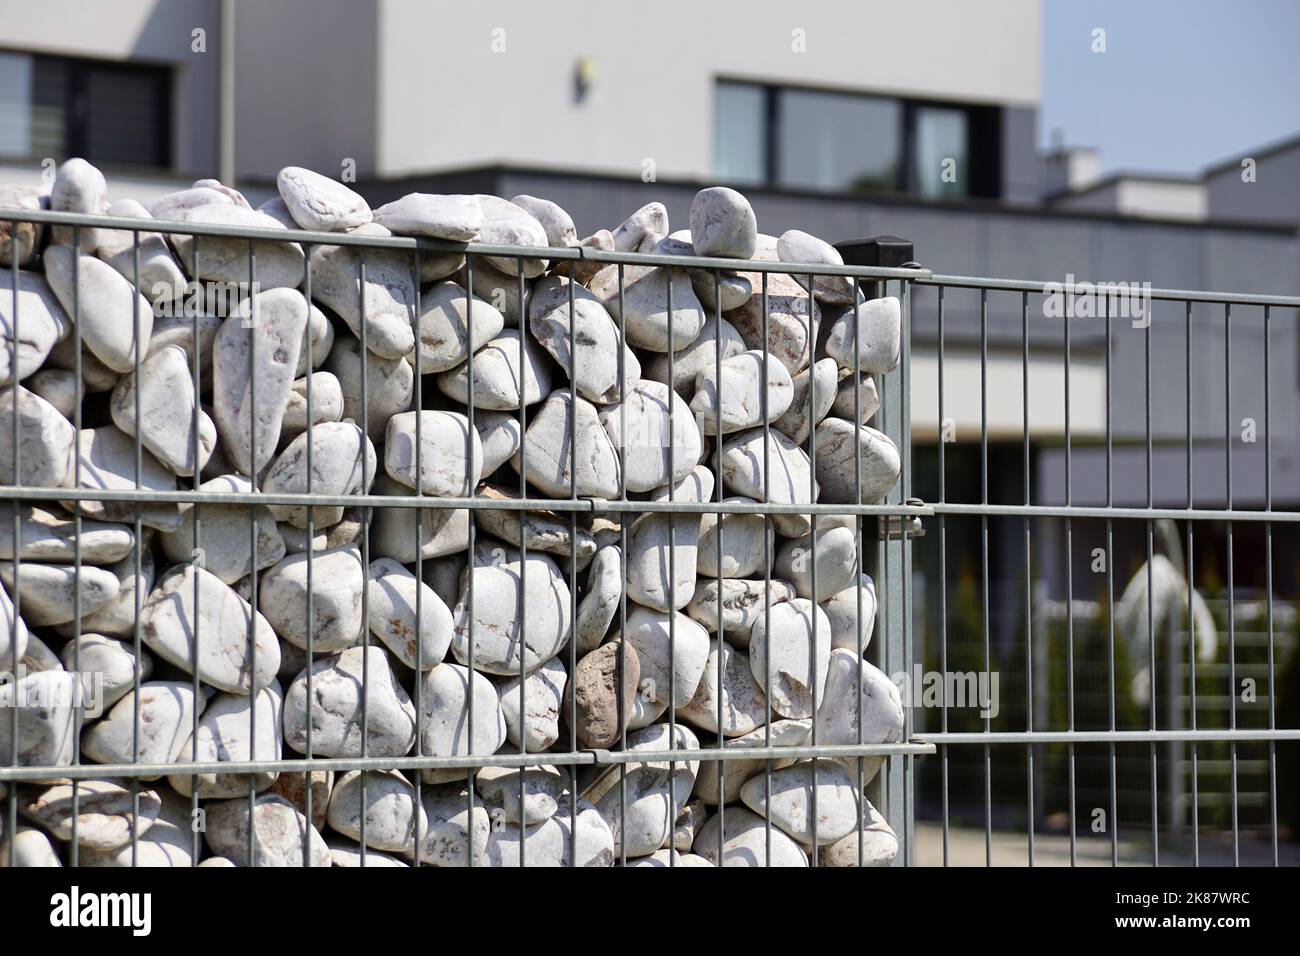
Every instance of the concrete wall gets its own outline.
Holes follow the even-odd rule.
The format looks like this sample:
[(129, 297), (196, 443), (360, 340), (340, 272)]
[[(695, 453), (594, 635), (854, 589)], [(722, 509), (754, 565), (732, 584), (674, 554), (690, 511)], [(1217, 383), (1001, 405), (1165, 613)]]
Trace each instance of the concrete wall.
[[(1256, 158), (1255, 182), (1242, 181), (1242, 167), (1236, 163), (1209, 173), (1206, 178), (1210, 215), (1219, 218), (1293, 224), (1300, 222), (1300, 191), (1295, 187), (1300, 181), (1300, 141), (1288, 147)], [(1244, 152), (1243, 158), (1252, 154), (1249, 150)]]
[[(216, 167), (217, 47), (219, 40), (216, 0), (114, 0), (110, 3), (93, 0), (44, 0), (40, 3), (0, 0), (0, 48), (111, 60), (144, 62), (169, 66), (174, 70), (173, 105), (173, 154), (176, 171), (196, 176), (213, 175)], [(192, 51), (192, 31), (198, 27), (207, 30), (207, 53)]]
[[(1040, 13), (1038, 0), (1004, 0), (994, 18), (983, 7), (958, 0), (791, 5), (783, 0), (749, 0), (745, 4), (665, 0), (648, 6), (628, 3), (588, 4), (565, 0), (543, 5), (522, 0), (481, 5), (417, 0), (379, 0), (378, 173), (384, 176), (505, 161), (639, 176), (643, 160), (653, 159), (660, 177), (708, 177), (713, 167), (713, 83), (716, 76), (1029, 107), (1037, 106), (1040, 86)], [(600, 73), (587, 100), (576, 102), (573, 83), (574, 62), (581, 54), (593, 55)], [(807, 53), (791, 50), (794, 30), (804, 30)]]

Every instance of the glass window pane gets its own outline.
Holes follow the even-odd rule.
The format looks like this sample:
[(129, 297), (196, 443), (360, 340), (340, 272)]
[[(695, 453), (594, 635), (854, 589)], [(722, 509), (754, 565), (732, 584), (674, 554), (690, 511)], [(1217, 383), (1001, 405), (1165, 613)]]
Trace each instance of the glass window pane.
[(766, 122), (764, 89), (759, 85), (725, 82), (718, 82), (715, 89), (715, 102), (714, 171), (717, 179), (744, 183), (763, 183), (766, 178)]
[(967, 116), (964, 110), (927, 107), (921, 107), (916, 110), (914, 179), (920, 196), (931, 199), (964, 196), (968, 194)]
[(31, 120), (33, 59), (25, 54), (0, 53), (0, 156), (28, 158), (33, 154)]
[(85, 136), (85, 150), (88, 158), (98, 162), (143, 165), (160, 165), (166, 153), (163, 137), (167, 134), (161, 108), (164, 99), (160, 90), (161, 77), (153, 73), (119, 70), (111, 68), (91, 68), (86, 75), (87, 110)]
[(779, 136), (778, 151), (778, 176), (780, 185), (795, 188), (854, 191), (895, 191), (898, 187), (901, 149), (899, 139), (901, 104), (893, 100), (844, 94), (782, 89), (778, 98)]

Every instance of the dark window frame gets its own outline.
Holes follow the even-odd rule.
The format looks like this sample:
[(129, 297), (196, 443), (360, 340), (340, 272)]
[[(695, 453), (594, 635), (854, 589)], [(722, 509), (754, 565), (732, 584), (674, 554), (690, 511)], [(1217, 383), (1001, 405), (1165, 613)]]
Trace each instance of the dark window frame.
[[(0, 48), (0, 53), (25, 56), (32, 60), (34, 73), (40, 64), (55, 65), (67, 71), (67, 84), (62, 106), (63, 114), (64, 156), (54, 157), (61, 161), (73, 157), (82, 157), (93, 163), (109, 167), (172, 170), (174, 161), (174, 98), (175, 72), (170, 66), (103, 59), (55, 55), (18, 49)], [(88, 98), (92, 74), (96, 71), (110, 71), (152, 78), (153, 108), (158, 121), (158, 138), (154, 145), (154, 160), (146, 164), (126, 164), (92, 155), (88, 147), (89, 114)], [(42, 161), (45, 156), (5, 157), (7, 162)]]
[(899, 105), (899, 153), (898, 174), (892, 190), (826, 191), (861, 195), (919, 196), (915, 172), (917, 119), (921, 110), (928, 108), (961, 111), (966, 117), (967, 188), (962, 198), (998, 200), (1002, 195), (1002, 167), (1001, 106), (926, 98), (892, 96), (888, 94), (826, 87), (762, 82), (727, 76), (715, 76), (713, 85), (728, 84), (753, 87), (762, 91), (764, 104), (762, 137), (764, 144), (762, 187), (781, 189), (780, 176), (780, 92), (786, 90), (893, 101)]

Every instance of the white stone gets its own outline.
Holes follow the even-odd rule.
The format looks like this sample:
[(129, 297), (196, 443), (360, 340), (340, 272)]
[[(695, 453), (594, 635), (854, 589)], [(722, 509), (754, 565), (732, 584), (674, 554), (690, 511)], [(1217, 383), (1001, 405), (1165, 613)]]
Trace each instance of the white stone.
[[(161, 233), (144, 231), (137, 233), (127, 230), (98, 230), (101, 239), (95, 251), (96, 256), (111, 266), (130, 282), (156, 306), (181, 302), (186, 291), (186, 278), (175, 258), (166, 239)], [(112, 203), (106, 211), (109, 216), (143, 219), (152, 218), (146, 208), (135, 200), (123, 199)]]
[(660, 611), (679, 610), (688, 605), (694, 593), (700, 528), (700, 515), (695, 513), (674, 514), (661, 512), (642, 515), (633, 525), (628, 539), (627, 568), (627, 592), (629, 599), (648, 608)]
[(771, 859), (768, 858), (769, 837), (765, 819), (744, 808), (730, 806), (721, 817), (716, 814), (705, 822), (693, 846), (693, 851), (715, 866), (772, 867), (808, 867), (807, 856), (799, 844), (780, 830), (773, 828), (770, 834)]
[[(191, 565), (175, 566), (160, 579), (139, 612), (142, 639), (156, 655), (192, 674), (197, 653), (197, 673), (202, 681), (222, 690), (245, 695), (273, 683), (280, 661), (279, 644), (270, 624), (230, 587), (209, 572)], [(253, 636), (250, 644), (250, 616)]]
[[(827, 677), (831, 652), (829, 623), (821, 610), (806, 599), (797, 598), (772, 607), (769, 615), (760, 615), (753, 624), (749, 649), (751, 670), (756, 681), (769, 695), (772, 710), (784, 717), (798, 719), (813, 717), (817, 706), (826, 698)], [(772, 674), (770, 684), (766, 678), (769, 654)]]
[[(352, 246), (316, 246), (311, 249), (311, 297), (338, 315), (367, 350), (387, 359), (403, 358), (415, 345), (415, 280), (412, 257), (403, 251)], [(351, 231), (357, 235), (387, 237), (390, 231), (378, 224), (368, 223)], [(363, 264), (365, 273), (364, 288), (362, 282)]]
[[(697, 563), (697, 572), (701, 578), (743, 578), (762, 573), (765, 565), (775, 553), (775, 535), (761, 514), (749, 513), (732, 513), (723, 515), (720, 522), (717, 514), (706, 512), (701, 515)], [(753, 499), (743, 496), (732, 496), (724, 499), (724, 503), (755, 503)], [(718, 558), (721, 543), (721, 565)]]
[(342, 231), (351, 229), (371, 220), (371, 209), (362, 197), (342, 183), (302, 167), (290, 166), (281, 169), (277, 176), (277, 186), (281, 197), (296, 223), (305, 230), (322, 231)]
[[(256, 562), (249, 538), (250, 508), (246, 505), (204, 504), (201, 508), (200, 534), (201, 550), (196, 550), (193, 520), (183, 520), (175, 531), (160, 534), (158, 539), (167, 558), (174, 563), (195, 562), (228, 584), (234, 585), (254, 569), (262, 570), (278, 563), (286, 554), (285, 541), (269, 509), (263, 505), (255, 508), (256, 534)], [(251, 493), (252, 484), (241, 475), (227, 475), (208, 480), (199, 486), (201, 491)]]
[(506, 823), (499, 828), (493, 826), (487, 850), (488, 865), (496, 867), (602, 867), (611, 865), (614, 857), (614, 836), (600, 813), (587, 801), (579, 799), (576, 806), (577, 832), (573, 833), (571, 804), (566, 796), (554, 816), (542, 823), (524, 828), (522, 834), (517, 824)]
[[(548, 245), (546, 232), (542, 224), (523, 208), (507, 200), (492, 195), (478, 194), (477, 198), (484, 214), (479, 239), (483, 244), (527, 246), (545, 249)], [(545, 271), (548, 263), (545, 258), (525, 258), (521, 260), (513, 256), (488, 256), (486, 260), (503, 273), (514, 276), (522, 272), (526, 278), (536, 277)]]
[(346, 335), (340, 337), (325, 364), (325, 369), (338, 379), (343, 398), (342, 418), (358, 423), (366, 422), (367, 437), (374, 441), (381, 440), (390, 417), (411, 407), (415, 391), (415, 377), (411, 364), (405, 360), (384, 358), (371, 351), (364, 352), (365, 360), (363, 381), (361, 344), (354, 337)]
[(500, 311), (491, 303), (467, 293), (462, 286), (448, 279), (422, 291), (420, 302), (421, 309), (417, 332), (417, 350), (407, 358), (413, 365), (418, 352), (420, 375), (447, 371), (466, 361), (470, 352), (475, 352), (499, 335), (504, 327), (505, 320)]
[[(755, 682), (746, 653), (732, 648), (724, 641), (720, 643), (715, 637), (710, 643), (710, 651), (697, 692), (687, 704), (678, 708), (675, 714), (703, 731), (716, 734), (719, 729), (719, 713), (721, 713), (721, 730), (724, 736), (735, 737), (749, 733), (766, 721), (767, 708), (762, 689)], [(722, 657), (721, 691), (719, 692), (719, 653)]]
[[(794, 389), (790, 374), (780, 362), (765, 360), (762, 352), (750, 350), (721, 362), (722, 376), (720, 389), (717, 380), (717, 369), (705, 366), (697, 377), (691, 408), (702, 435), (716, 437), (720, 424), (723, 435), (776, 421), (789, 408), (794, 397)], [(766, 388), (764, 388), (764, 366), (766, 366)], [(722, 397), (719, 421), (719, 392)], [(763, 400), (766, 392), (766, 408)]]
[(500, 825), (498, 821), (529, 826), (544, 822), (555, 815), (568, 781), (568, 774), (552, 766), (534, 766), (525, 768), (505, 767), (483, 767), (476, 776), (476, 785), (495, 827)]
[(793, 380), (793, 400), (785, 413), (772, 424), (798, 445), (807, 448), (809, 433), (830, 411), (836, 399), (839, 368), (833, 359), (822, 359), (799, 373)]
[(618, 611), (623, 592), (623, 576), (621, 552), (618, 546), (608, 545), (597, 550), (589, 567), (585, 591), (578, 607), (574, 637), (578, 656), (585, 655), (599, 645)]
[[(82, 681), (92, 694), (97, 695), (100, 708), (109, 708), (124, 696), (133, 691), (137, 673), (141, 681), (147, 680), (152, 671), (152, 659), (143, 651), (138, 661), (133, 644), (99, 634), (83, 633), (79, 638), (68, 642), (59, 655), (65, 670), (81, 674)], [(8, 631), (0, 636), (0, 643), (7, 644), (9, 636)]]
[[(605, 268), (592, 279), (588, 287), (602, 302), (617, 323), (622, 316), (621, 325), (629, 345), (655, 352), (675, 351), (687, 346), (698, 337), (704, 324), (705, 313), (692, 287), (689, 274), (685, 270), (648, 266), (623, 266), (622, 305), (620, 307), (619, 266), (613, 265)], [(669, 313), (669, 295), (670, 287), (672, 309)]]
[(531, 672), (559, 652), (569, 638), (571, 596), (565, 578), (551, 556), (530, 552), (523, 562), (518, 551), (487, 539), (476, 542), (473, 569), (473, 609), (471, 618), (466, 580), (462, 582), (460, 595), (453, 612), (455, 627), (452, 649), (458, 662), (469, 663), (471, 623), (473, 630), (473, 662), (476, 670), (508, 677), (519, 675), (521, 654), (525, 673)]
[[(619, 460), (614, 446), (602, 425), (603, 410), (599, 413), (594, 405), (579, 396), (572, 410), (571, 397), (567, 389), (551, 392), (545, 404), (530, 417), (521, 452), (512, 460), (516, 470), (525, 473), (529, 483), (550, 497), (566, 498), (573, 494), (579, 497), (617, 498), (619, 494)], [(575, 456), (577, 466), (576, 475), (573, 469)]]
[[(198, 272), (192, 271), (195, 261), (193, 236), (173, 233), (170, 237), (179, 260), (193, 279), (235, 284), (244, 288), (255, 282), (262, 291), (281, 287), (298, 288), (304, 279), (305, 256), (299, 243), (280, 240), (256, 240), (251, 243), (256, 267), (250, 272), (250, 242), (245, 238), (199, 237)], [(175, 219), (190, 223), (283, 231), (288, 235), (289, 231), (276, 219), (258, 211), (229, 202), (209, 202), (176, 212)], [(159, 218), (169, 218), (158, 214), (155, 208), (154, 215)], [(313, 287), (317, 281), (313, 267)]]
[(710, 644), (708, 632), (699, 624), (677, 611), (671, 628), (672, 652), (670, 656), (670, 629), (668, 613), (638, 606), (629, 605), (625, 638), (636, 652), (640, 667), (640, 691), (646, 698), (680, 707), (688, 703), (697, 692), (707, 661)]
[[(282, 713), (283, 695), (278, 680), (259, 690), (254, 697), (231, 694), (218, 694), (211, 698), (200, 719), (196, 735), (182, 746), (180, 753), (187, 761), (193, 753), (196, 761), (237, 763), (254, 760), (280, 760), (282, 755)], [(250, 774), (230, 772), (226, 773), (174, 774), (167, 778), (173, 789), (183, 796), (190, 796), (196, 783), (200, 798), (227, 798), (248, 795), (251, 784), (255, 791), (265, 790), (273, 784), (277, 776), (275, 772)]]
[[(586, 289), (561, 276), (552, 275), (541, 280), (534, 289), (529, 305), (529, 330), (575, 384), (578, 394), (590, 401), (603, 404), (619, 401), (621, 396), (630, 391), (641, 376), (641, 367), (636, 355), (619, 341), (619, 332), (600, 300)], [(572, 310), (569, 304), (570, 289), (573, 295)], [(575, 356), (570, 356), (570, 337)]]
[[(60, 767), (72, 765), (76, 736), (75, 721), (76, 705), (82, 701), (85, 690), (78, 675), (59, 670), (48, 670), (30, 674), (26, 677), (0, 685), (0, 762), (12, 766)], [(13, 723), (17, 720), (17, 753), (12, 748)]]
[(352, 545), (313, 554), (307, 552), (289, 555), (263, 574), (259, 582), (259, 610), (280, 637), (301, 648), (308, 648), (308, 608), (311, 608), (311, 647), (316, 654), (335, 653), (360, 643), (365, 623), (362, 613), (362, 593), (365, 577), (360, 550)]
[[(716, 331), (718, 323), (710, 311), (709, 317), (696, 338), (686, 346), (679, 346), (671, 356), (673, 386), (688, 402), (692, 397), (697, 377), (705, 368), (715, 368), (718, 337)], [(670, 357), (666, 352), (649, 355), (642, 367), (644, 378), (668, 385)], [(724, 317), (721, 321), (722, 356), (724, 360), (742, 353), (746, 350), (745, 342), (729, 321)]]
[(479, 238), (484, 218), (483, 211), (476, 197), (467, 195), (440, 195), (421, 193), (411, 193), (373, 210), (374, 221), (388, 228), (396, 235), (422, 236), (453, 241), (473, 241)]
[(421, 753), (428, 756), (447, 757), (473, 754), (488, 755), (495, 753), (506, 740), (506, 727), (496, 686), (484, 675), (454, 663), (442, 663), (430, 670), (423, 678), (421, 701), (423, 712), (421, 726)]
[[(400, 412), (389, 419), (386, 432), (384, 465), (389, 476), (400, 483), (429, 495), (445, 497), (470, 497), (480, 478), (482, 463), (481, 441), (476, 430), (471, 428), (466, 417), (456, 412), (436, 411)], [(417, 421), (419, 432), (417, 448)]]
[(305, 431), (308, 426), (308, 383), (310, 379), (310, 397), (311, 423), (313, 427), (325, 422), (337, 422), (342, 420), (344, 413), (344, 399), (341, 384), (332, 372), (320, 371), (293, 381), (281, 423), (281, 441)]
[[(831, 625), (832, 647), (850, 649), (859, 654), (869, 646), (872, 637), (877, 611), (877, 600), (873, 581), (869, 575), (861, 574), (857, 583), (835, 593), (821, 605)], [(859, 619), (859, 592), (861, 596), (861, 618)]]
[(84, 565), (79, 572), (75, 566), (39, 564), (32, 562), (0, 562), (0, 577), (11, 596), (18, 591), (20, 613), (30, 626), (43, 627), (75, 621), (78, 615), (78, 597), (82, 614), (91, 614), (117, 597), (120, 585), (116, 576), (110, 570)]
[(822, 849), (819, 854), (818, 865), (828, 867), (881, 867), (890, 865), (897, 855), (899, 847), (896, 834), (871, 803), (864, 798), (860, 801), (862, 805), (862, 821), (861, 832), (856, 824), (849, 834), (833, 844)]
[[(896, 743), (903, 740), (904, 716), (899, 688), (882, 671), (858, 657), (856, 650), (836, 649), (831, 652), (829, 672), (816, 717), (816, 738), (819, 744), (830, 746), (834, 745)], [(864, 758), (864, 784), (872, 780), (886, 758), (880, 756)], [(857, 760), (849, 758), (842, 763), (856, 775)], [(861, 724), (859, 728), (859, 709), (861, 713)]]
[[(736, 433), (724, 441), (717, 462), (724, 487), (732, 493), (775, 504), (806, 504), (816, 501), (819, 491), (812, 483), (810, 462), (805, 452), (779, 431), (769, 430), (766, 436), (761, 428)], [(810, 523), (807, 516), (792, 515), (789, 519), (802, 525), (798, 533), (802, 533)], [(790, 527), (773, 516), (773, 522), (782, 533), (787, 533)], [(819, 465), (822, 459), (818, 448)]]
[(479, 432), (482, 454), (482, 478), (488, 478), (515, 455), (521, 446), (523, 430), (517, 417), (508, 413), (482, 410), (476, 410), (474, 421), (475, 429)]
[[(105, 717), (86, 726), (82, 739), (82, 756), (99, 763), (170, 763), (189, 758), (195, 710), (192, 682), (167, 680), (142, 683), (138, 696), (132, 689), (120, 699)], [(200, 716), (206, 708), (208, 695), (202, 690), (196, 707)], [(139, 715), (139, 743), (134, 743), (137, 711)]]
[[(62, 163), (57, 169), (49, 196), (50, 211), (103, 215), (108, 209), (106, 179), (100, 170), (82, 158), (71, 158)], [(51, 231), (51, 242), (71, 247), (78, 240), (83, 252), (93, 252), (101, 240), (102, 230), (95, 228), (77, 230), (70, 226), (52, 226)]]
[(513, 197), (510, 201), (528, 213), (541, 224), (545, 232), (548, 245), (552, 247), (563, 247), (577, 244), (576, 228), (570, 215), (561, 207), (552, 201), (524, 194)]
[[(250, 802), (246, 797), (208, 803), (204, 840), (212, 853), (228, 858), (235, 866), (280, 867), (303, 867), (305, 856), (312, 867), (330, 867), (331, 859), (325, 841), (302, 813), (281, 797), (274, 795), (263, 795), (257, 798), (250, 811)], [(250, 842), (253, 848), (251, 858), (249, 852)]]
[[(44, 224), (18, 221), (0, 222), (0, 267), (10, 269), (13, 264), (13, 254), (16, 250), (19, 268), (29, 265), (37, 249), (43, 245), (46, 231)], [(52, 184), (42, 184), (0, 186), (0, 206), (8, 209), (34, 211), (48, 208)]]
[(420, 581), (405, 566), (390, 558), (382, 557), (371, 562), (366, 586), (368, 590), (368, 622), (371, 633), (383, 641), (393, 655), (405, 665), (414, 669), (428, 670), (442, 662), (450, 646), (453, 628), (451, 613), (447, 606), (431, 587)]
[(25, 562), (72, 563), (75, 559), (79, 539), (82, 564), (105, 565), (114, 563), (133, 552), (135, 538), (131, 528), (127, 525), (82, 519), (79, 538), (76, 532), (76, 521), (58, 512), (31, 505), (0, 504), (0, 560), (12, 560), (14, 555), (15, 513), (17, 517), (19, 558)]
[[(0, 290), (0, 386), (13, 384), (15, 366), (18, 380), (26, 379), (38, 370), (58, 340), (71, 331), (71, 321), (41, 273), (21, 270), (18, 274), (16, 297), (12, 283), (12, 272)], [(16, 350), (17, 362), (12, 361)], [(15, 340), (15, 321), (17, 336)]]
[[(776, 575), (793, 583), (799, 597), (823, 601), (850, 586), (858, 577), (857, 536), (854, 531), (843, 527), (836, 527), (825, 530), (819, 527), (814, 538), (812, 533), (786, 542), (778, 552), (774, 570)], [(814, 573), (816, 580), (817, 594), (813, 594)]]
[[(0, 430), (8, 439), (0, 443), (0, 478), (12, 484), (46, 487), (68, 487), (73, 479), (73, 451), (76, 440), (76, 429), (53, 405), (18, 384), (0, 390)], [(18, 441), (18, 459), (14, 459), (13, 438), (16, 430)], [(15, 430), (15, 412), (18, 426)]]
[[(521, 357), (520, 334), (518, 330), (507, 328), (459, 367), (437, 375), (438, 388), (446, 395), (461, 404), (468, 404), (470, 392), (470, 365), (473, 372), (473, 405), (477, 408), (504, 411), (520, 408), (520, 375)], [(529, 338), (525, 338), (522, 351), (524, 405), (532, 405), (550, 391), (552, 378), (543, 353)]]
[[(71, 419), (75, 414), (76, 405), (79, 397), (77, 393), (77, 378), (74, 372), (48, 367), (29, 376), (25, 381), (26, 387), (33, 393), (44, 399), (56, 408), (65, 417)], [(0, 341), (0, 348), (7, 347)]]
[(299, 753), (307, 753), (307, 725), (310, 718), (312, 751), (315, 756), (358, 757), (362, 754), (361, 722), (363, 686), (365, 690), (368, 735), (366, 753), (369, 757), (395, 757), (407, 754), (415, 743), (416, 712), (408, 694), (394, 675), (387, 655), (381, 647), (372, 644), (368, 648), (352, 647), (339, 654), (319, 659), (311, 667), (311, 694), (309, 699), (306, 670), (293, 681), (285, 697), (284, 712), (284, 738), (289, 747)]
[[(413, 564), (420, 555), (426, 560), (464, 551), (468, 547), (470, 519), (468, 509), (393, 507), (376, 507), (372, 513), (370, 552), (372, 557), (387, 557), (404, 564)], [(416, 495), (413, 490), (382, 474), (375, 481), (371, 492), (377, 495), (409, 497)]]
[[(793, 376), (809, 364), (811, 348), (821, 316), (819, 307), (792, 277), (779, 273), (769, 273), (767, 280), (767, 344), (771, 357), (782, 363)], [(745, 304), (727, 314), (727, 318), (743, 338), (748, 348), (763, 350), (763, 276), (758, 273), (741, 273), (753, 284), (754, 294)]]
[[(217, 429), (204, 410), (197, 408), (190, 368), (184, 350), (177, 346), (171, 346), (151, 353), (142, 363), (138, 383), (134, 373), (122, 378), (112, 395), (111, 412), (114, 422), (123, 433), (133, 437), (136, 433), (137, 391), (139, 400), (142, 444), (176, 475), (192, 476), (197, 468), (201, 471), (207, 464), (217, 443)], [(194, 417), (198, 414), (197, 447), (195, 440)]]
[(709, 187), (699, 191), (693, 199), (690, 211), (691, 238), (697, 255), (746, 259), (753, 255), (757, 242), (757, 225), (754, 213), (747, 199), (736, 190), (725, 187)]
[[(840, 252), (833, 246), (814, 236), (799, 230), (788, 230), (780, 236), (777, 242), (777, 252), (781, 262), (840, 266), (844, 264)], [(814, 295), (820, 301), (836, 305), (852, 305), (856, 294), (855, 281), (848, 276), (815, 276), (812, 287)], [(794, 274), (794, 278), (803, 288), (808, 288), (808, 275)]]
[[(720, 801), (729, 806), (739, 800), (742, 787), (750, 778), (762, 780), (769, 761), (764, 759), (744, 759), (733, 758), (723, 761), (703, 761), (697, 779), (695, 793), (700, 801), (708, 806), (718, 806)], [(769, 728), (765, 722), (746, 735), (728, 739), (723, 743), (726, 749), (782, 748), (806, 746), (813, 721), (807, 720), (773, 719)], [(771, 769), (775, 771), (791, 765), (796, 761), (790, 757), (770, 760)]]
[[(882, 501), (898, 481), (901, 471), (901, 461), (898, 448), (887, 435), (868, 426), (856, 426), (842, 419), (827, 418), (816, 428), (817, 478), (824, 502), (873, 504)], [(860, 464), (855, 469), (855, 455)]]
[[(725, 638), (735, 646), (743, 648), (748, 646), (753, 622), (765, 613), (765, 608), (795, 598), (795, 590), (790, 583), (775, 578), (768, 581), (723, 578), (722, 583), (722, 626)], [(716, 633), (718, 625), (718, 582), (702, 576), (698, 582), (695, 593), (686, 611), (690, 617), (703, 625), (712, 633)]]
[[(700, 763), (689, 760), (628, 762), (623, 784), (617, 767), (607, 772), (585, 791), (586, 798), (592, 802), (611, 830), (615, 851), (630, 857), (649, 856), (662, 846), (671, 833), (678, 811), (689, 801)], [(666, 723), (630, 732), (627, 736), (627, 751), (651, 751), (678, 750), (688, 753), (700, 749), (696, 735), (684, 725), (676, 725), (675, 734)]]
[[(261, 485), (263, 491), (270, 493), (314, 493), (328, 495), (347, 495), (368, 492), (376, 470), (376, 458), (374, 448), (369, 439), (364, 437), (360, 428), (350, 422), (322, 423), (311, 430), (311, 470), (309, 483), (307, 452), (309, 436), (305, 433), (294, 438), (274, 462)], [(308, 506), (303, 505), (268, 506), (277, 519), (299, 528), (307, 528)], [(336, 523), (342, 517), (342, 508), (334, 506), (311, 506), (312, 515), (316, 528), (324, 528)]]
[(417, 830), (422, 836), (429, 826), (422, 806), (417, 802), (414, 788), (401, 773), (393, 770), (363, 772), (354, 770), (343, 774), (333, 789), (328, 803), (327, 822), (335, 831), (360, 843), (364, 837), (365, 846), (382, 851), (413, 852)]
[(113, 850), (132, 840), (133, 834), (144, 835), (151, 827), (159, 811), (161, 803), (158, 793), (148, 788), (140, 788), (134, 795), (131, 786), (117, 781), (89, 779), (78, 781), (75, 794), (72, 783), (59, 783), (20, 802), (19, 809), (23, 816), (37, 823), (54, 837), (67, 843), (75, 839), (78, 846), (98, 850)]
[(843, 368), (864, 373), (886, 373), (898, 366), (901, 341), (901, 306), (898, 297), (890, 296), (868, 301), (848, 311), (833, 323), (825, 343), (826, 354), (837, 360)]
[(868, 373), (863, 373), (858, 380), (857, 388), (854, 387), (854, 376), (852, 372), (841, 369), (834, 402), (831, 407), (830, 414), (837, 418), (852, 422), (857, 414), (858, 424), (866, 424), (878, 412), (880, 403), (875, 378)]
[(765, 817), (770, 807), (772, 822), (806, 848), (834, 843), (856, 828), (859, 814), (858, 798), (854, 779), (844, 767), (835, 762), (805, 760), (771, 774), (769, 797), (767, 778), (758, 776), (750, 779), (741, 789), (741, 799), (754, 813)]
[[(136, 472), (135, 441), (112, 425), (81, 431), (78, 440), (80, 459), (80, 487), (112, 490), (175, 491), (176, 477), (147, 450), (142, 450), (139, 476)], [(95, 501), (86, 500), (73, 504), (64, 503), (70, 510), (79, 509), (83, 515), (102, 520), (127, 522), (134, 521), (137, 506), (129, 502)], [(179, 507), (174, 504), (148, 504), (139, 506), (142, 522), (147, 526), (165, 531), (172, 531), (179, 527), (182, 517)], [(0, 396), (0, 422), (3, 421), (4, 396)]]
[(669, 222), (666, 208), (661, 202), (652, 202), (638, 209), (612, 232), (613, 248), (620, 252), (648, 252), (662, 239), (669, 234)]
[(49, 838), (39, 829), (27, 827), (20, 827), (16, 834), (5, 834), (4, 840), (0, 842), (0, 867), (45, 868), (61, 867), (63, 865)]
[(526, 751), (536, 753), (550, 748), (560, 737), (559, 720), (567, 682), (567, 674), (563, 663), (558, 655), (544, 663), (523, 679), (522, 708), (524, 718), (521, 735), (520, 713), (521, 709), (520, 678), (516, 676), (495, 682), (499, 696), (508, 740), (517, 747), (522, 741)]
[(641, 379), (622, 403), (601, 408), (599, 418), (614, 449), (622, 447), (627, 491), (632, 492), (649, 491), (671, 482), (679, 481), (692, 471), (701, 458), (701, 436), (689, 406), (663, 383)]

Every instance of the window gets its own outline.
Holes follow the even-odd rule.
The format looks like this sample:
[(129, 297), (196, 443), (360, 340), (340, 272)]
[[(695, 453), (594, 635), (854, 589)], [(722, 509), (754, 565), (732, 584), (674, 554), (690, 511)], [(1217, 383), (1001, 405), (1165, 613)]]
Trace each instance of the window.
[(715, 94), (715, 176), (734, 183), (831, 192), (902, 193), (929, 199), (946, 199), (972, 196), (994, 198), (1000, 194), (1000, 112), (997, 108), (914, 101), (905, 99), (724, 81), (718, 81)]
[(165, 167), (171, 164), (170, 129), (171, 92), (169, 71), (161, 68), (6, 52), (0, 54), (0, 157), (21, 160), (81, 156), (94, 163)]

